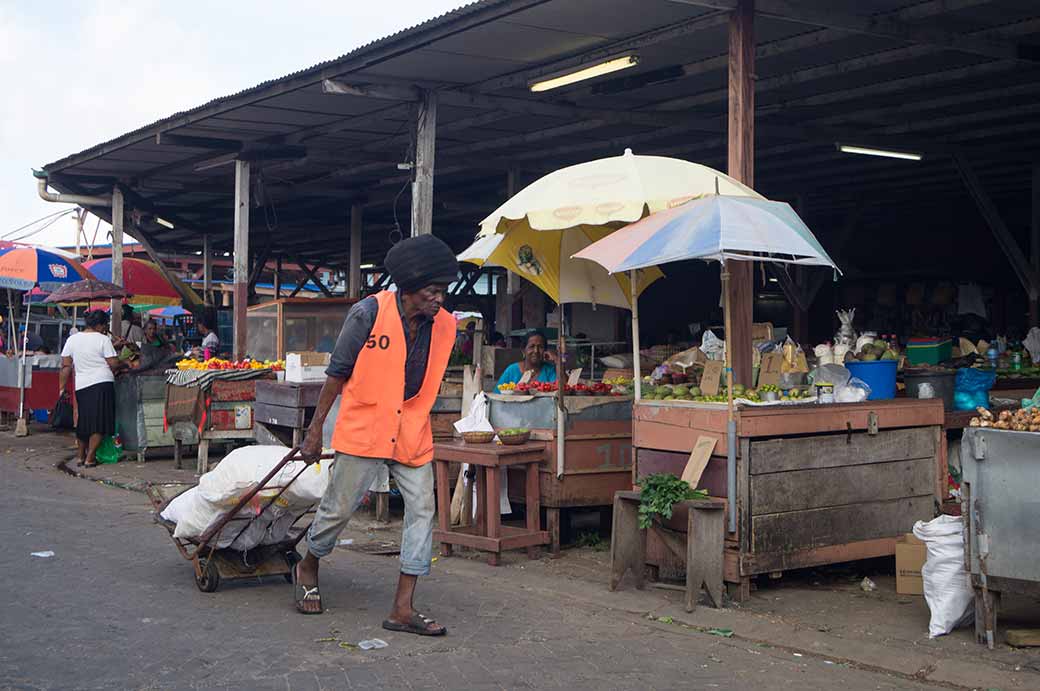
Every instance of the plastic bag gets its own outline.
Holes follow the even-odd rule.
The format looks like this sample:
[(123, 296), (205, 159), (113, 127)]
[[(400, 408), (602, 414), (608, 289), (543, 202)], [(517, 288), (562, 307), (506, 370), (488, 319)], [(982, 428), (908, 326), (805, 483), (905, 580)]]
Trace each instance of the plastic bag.
[(486, 396), (483, 392), (478, 392), (474, 397), (468, 414), (464, 417), (454, 423), (454, 427), (457, 432), (461, 434), (465, 432), (478, 431), (493, 432), (494, 429), (488, 420), (488, 400)]
[(962, 368), (957, 370), (955, 381), (954, 406), (955, 410), (973, 410), (978, 406), (989, 407), (989, 392), (996, 380), (996, 372), (992, 370), (982, 370), (974, 368)]
[(73, 429), (75, 425), (74, 420), (74, 410), (71, 399), (67, 392), (61, 395), (57, 401), (50, 415), (50, 424), (53, 429)]
[(851, 373), (845, 366), (838, 364), (826, 364), (818, 367), (811, 372), (808, 376), (810, 383), (814, 385), (819, 382), (832, 384), (837, 389), (846, 385), (851, 377)]
[(111, 464), (116, 463), (122, 458), (122, 450), (120, 446), (116, 444), (116, 440), (115, 436), (106, 436), (98, 447), (95, 453), (96, 461), (101, 464)]
[(721, 340), (712, 332), (709, 330), (704, 332), (700, 348), (710, 360), (723, 360), (725, 356), (725, 341)]
[(956, 628), (972, 622), (974, 618), (974, 595), (969, 575), (964, 566), (963, 522), (961, 517), (942, 515), (928, 522), (919, 521), (914, 524), (913, 534), (926, 544), (927, 558), (922, 570), (924, 596), (931, 612), (928, 637), (933, 638), (949, 633)]
[(918, 386), (917, 397), (919, 399), (934, 399), (936, 393), (932, 384), (928, 383), (923, 383)]
[(835, 402), (842, 403), (858, 403), (867, 400), (873, 389), (864, 381), (856, 377), (851, 377), (848, 381), (846, 385), (835, 389)]

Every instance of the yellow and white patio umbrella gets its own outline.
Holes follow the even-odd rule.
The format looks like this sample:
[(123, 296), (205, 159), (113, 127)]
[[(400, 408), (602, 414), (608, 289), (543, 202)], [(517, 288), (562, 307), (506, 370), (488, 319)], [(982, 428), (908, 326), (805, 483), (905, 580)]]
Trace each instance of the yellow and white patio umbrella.
[[(630, 308), (633, 292), (626, 274), (611, 275), (594, 263), (571, 260), (571, 256), (619, 228), (655, 212), (674, 207), (705, 194), (714, 193), (759, 197), (753, 190), (709, 167), (674, 158), (635, 155), (628, 149), (624, 154), (566, 167), (546, 175), (520, 191), (481, 222), (477, 240), (458, 256), (459, 260), (481, 265), (501, 266), (529, 280), (559, 304), (579, 302)], [(655, 266), (637, 273), (636, 296), (663, 275)]]

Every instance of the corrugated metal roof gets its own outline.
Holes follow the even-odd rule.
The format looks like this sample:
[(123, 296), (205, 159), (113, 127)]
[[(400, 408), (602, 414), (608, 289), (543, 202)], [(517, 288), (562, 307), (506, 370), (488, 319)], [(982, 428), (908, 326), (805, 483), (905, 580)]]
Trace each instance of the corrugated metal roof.
[(145, 134), (181, 118), (189, 118), (213, 107), (252, 94), (259, 94), (272, 85), (309, 74), (319, 72), (340, 63), (359, 57), (375, 49), (450, 23), (489, 7), (506, 4), (511, 0), (476, 0), (468, 4), (394, 33), (362, 45), (340, 56), (288, 74), (262, 82), (254, 86), (226, 96), (216, 98), (189, 110), (177, 112), (119, 136), (45, 165), (44, 169), (48, 171), (59, 170), (70, 160), (98, 152), (113, 144)]

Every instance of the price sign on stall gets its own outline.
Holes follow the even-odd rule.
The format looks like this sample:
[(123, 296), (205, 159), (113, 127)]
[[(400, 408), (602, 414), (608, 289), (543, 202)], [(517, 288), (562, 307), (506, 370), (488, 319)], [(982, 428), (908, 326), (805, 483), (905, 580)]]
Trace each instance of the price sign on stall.
[(518, 383), (525, 384), (529, 382), (532, 378), (533, 370), (526, 370), (522, 375)]
[(567, 386), (575, 386), (579, 383), (580, 379), (583, 369), (579, 367), (570, 371), (568, 375)]
[(724, 362), (716, 360), (709, 360), (705, 365), (700, 385), (701, 390), (704, 395), (710, 396), (714, 396), (718, 394), (720, 389), (720, 382), (724, 367)]
[(694, 489), (696, 489), (700, 479), (710, 459), (717, 442), (715, 438), (703, 436), (699, 436), (682, 474), (681, 479), (685, 481)]
[(758, 386), (772, 385), (775, 386), (779, 385), (782, 371), (783, 357), (782, 353), (774, 352), (762, 356), (758, 381)]

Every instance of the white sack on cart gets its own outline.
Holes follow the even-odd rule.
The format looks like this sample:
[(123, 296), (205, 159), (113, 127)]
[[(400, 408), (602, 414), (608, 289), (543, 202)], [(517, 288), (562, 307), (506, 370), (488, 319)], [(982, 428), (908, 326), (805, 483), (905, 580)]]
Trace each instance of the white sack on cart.
[(961, 517), (942, 515), (928, 522), (919, 521), (914, 524), (913, 534), (926, 544), (927, 559), (922, 569), (923, 589), (925, 598), (931, 613), (928, 637), (933, 638), (950, 633), (955, 628), (971, 623), (974, 618), (974, 595), (969, 575), (964, 566), (963, 522)]
[[(255, 487), (291, 450), (283, 446), (247, 446), (232, 451), (211, 471), (202, 476), (198, 485), (175, 498), (161, 514), (163, 518), (176, 523), (174, 537), (199, 537), (215, 521), (236, 505), (241, 498)], [(286, 484), (303, 468), (302, 473), (269, 508), (263, 519), (255, 521), (235, 542), (235, 548), (248, 549), (258, 544), (281, 541), (295, 518), (319, 501), (328, 484), (329, 462), (316, 463), (305, 469), (302, 461), (294, 461), (286, 465), (240, 513), (243, 518), (255, 515), (278, 492), (277, 488)], [(217, 546), (225, 548), (244, 526), (238, 521), (226, 528)]]

